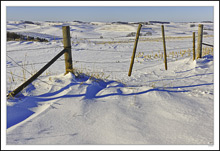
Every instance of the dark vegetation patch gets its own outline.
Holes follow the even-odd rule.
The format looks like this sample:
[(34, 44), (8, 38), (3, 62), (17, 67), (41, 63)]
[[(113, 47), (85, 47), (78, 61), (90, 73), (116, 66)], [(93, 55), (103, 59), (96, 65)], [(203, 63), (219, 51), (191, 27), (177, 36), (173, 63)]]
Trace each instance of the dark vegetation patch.
[(31, 41), (44, 42), (48, 42), (48, 40), (46, 39), (37, 37), (37, 38), (29, 36), (26, 36), (12, 32), (7, 32), (7, 41)]
[[(151, 36), (152, 34), (152, 32), (148, 31), (150, 32), (140, 33), (139, 36)], [(136, 32), (132, 32), (128, 34), (127, 33), (126, 37), (135, 37), (136, 36)]]
[(36, 24), (33, 22), (29, 21), (25, 21), (22, 23), (29, 24)]

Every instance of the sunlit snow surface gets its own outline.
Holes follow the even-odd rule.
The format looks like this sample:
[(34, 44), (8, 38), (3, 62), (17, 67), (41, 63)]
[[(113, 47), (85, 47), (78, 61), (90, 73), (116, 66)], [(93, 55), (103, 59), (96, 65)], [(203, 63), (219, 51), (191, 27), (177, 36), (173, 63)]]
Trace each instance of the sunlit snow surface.
[[(161, 24), (149, 25), (143, 25), (131, 77), (127, 77), (134, 44), (135, 36), (127, 37), (128, 33), (136, 32), (138, 24), (117, 24), (93, 22), (89, 23), (69, 22), (33, 22), (36, 24), (25, 24), (21, 22), (8, 21), (7, 26), (7, 31), (35, 37), (46, 38), (50, 42), (12, 41), (7, 41), (7, 92), (12, 91), (35, 73), (63, 49), (62, 38), (62, 26), (70, 26), (73, 66), (77, 71), (98, 77), (103, 80), (91, 78), (87, 76), (76, 77), (70, 73), (65, 76), (65, 64), (63, 56), (59, 59), (37, 79), (13, 99), (7, 99), (7, 144), (48, 144), (53, 145), (60, 144), (64, 145), (79, 144), (213, 144), (214, 138), (214, 64), (212, 55), (208, 54), (195, 61), (192, 60), (192, 52), (172, 57), (172, 53), (178, 53), (184, 50), (192, 49), (192, 32), (197, 32), (199, 23), (195, 23), (195, 27), (189, 26), (194, 23), (178, 23), (165, 24), (166, 45), (168, 57), (168, 71), (164, 69), (163, 58), (152, 58), (157, 54), (163, 53), (163, 44), (161, 38)], [(204, 33), (203, 42), (213, 45), (213, 24), (204, 22)], [(143, 35), (149, 32), (153, 35)], [(151, 59), (145, 56), (151, 55)]]

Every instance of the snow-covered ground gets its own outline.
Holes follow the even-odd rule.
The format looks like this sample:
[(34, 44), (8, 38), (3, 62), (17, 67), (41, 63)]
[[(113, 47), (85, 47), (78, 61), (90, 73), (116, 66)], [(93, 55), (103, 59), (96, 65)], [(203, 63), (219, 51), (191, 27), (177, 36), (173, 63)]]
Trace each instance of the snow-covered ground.
[[(93, 22), (89, 23), (69, 22), (33, 22), (36, 24), (25, 24), (21, 22), (8, 21), (7, 26), (7, 31), (35, 37), (46, 38), (50, 42), (12, 41), (7, 41), (7, 93), (15, 89), (63, 49), (62, 40), (62, 26), (70, 26), (72, 49), (73, 66), (78, 72), (90, 75), (77, 77), (70, 73), (64, 76), (65, 68), (64, 56), (59, 59), (36, 80), (13, 99), (7, 99), (7, 145), (19, 144), (23, 145), (30, 144), (68, 145), (77, 144), (147, 144), (158, 145), (187, 144), (212, 145), (214, 141), (214, 66), (213, 51), (207, 47), (211, 53), (204, 54), (203, 58), (193, 61), (192, 56), (192, 42), (192, 31), (197, 33), (198, 23), (173, 23), (165, 25), (166, 44), (168, 59), (168, 71), (165, 70), (162, 56), (163, 48), (161, 37), (161, 28), (159, 24), (142, 26), (140, 39), (138, 43), (135, 61), (131, 77), (127, 77), (134, 44), (135, 37), (127, 37), (128, 33), (136, 32), (138, 24), (116, 24)], [(204, 33), (203, 42), (213, 45), (214, 39), (213, 24), (204, 22)], [(148, 32), (153, 34), (144, 36)]]

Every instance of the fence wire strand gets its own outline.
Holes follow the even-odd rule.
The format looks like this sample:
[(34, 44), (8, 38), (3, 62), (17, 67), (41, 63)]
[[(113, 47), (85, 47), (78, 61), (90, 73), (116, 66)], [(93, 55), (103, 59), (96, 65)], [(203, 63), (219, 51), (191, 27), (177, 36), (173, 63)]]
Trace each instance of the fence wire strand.
[[(53, 84), (49, 84), (49, 83), (38, 78), (37, 79), (37, 80), (41, 80), (40, 81), (49, 85), (54, 86), (62, 87), (63, 86)], [(8, 74), (11, 74), (15, 76), (23, 79), (25, 77), (22, 77), (18, 75), (11, 72), (9, 72), (7, 71)]]
[(6, 72), (20, 78), (25, 78), (23, 77), (22, 77), (11, 72), (7, 72), (9, 71)]
[[(62, 47), (63, 49), (63, 46), (55, 46), (51, 47), (42, 47), (38, 48), (30, 49), (23, 48), (22, 50), (10, 50), (5, 52), (15, 52), (25, 51), (29, 50), (27, 51), (37, 50), (41, 50), (53, 48), (57, 48)], [(23, 51), (23, 49), (24, 49), (24, 50)]]
[[(37, 63), (33, 63), (25, 64), (25, 66), (29, 66), (41, 64), (45, 64), (49, 62), (35, 62)], [(11, 66), (6, 68), (13, 68), (21, 66), (19, 65), (15, 66)], [(63, 59), (59, 59), (61, 60), (56, 60), (59, 61), (66, 61)]]
[[(9, 58), (14, 62), (20, 67), (27, 72), (33, 76), (33, 74), (26, 69), (20, 65), (13, 59), (9, 56), (7, 54), (8, 59)], [(45, 81), (40, 80), (42, 79), (36, 78), (42, 82), (47, 83), (45, 84), (51, 85)]]

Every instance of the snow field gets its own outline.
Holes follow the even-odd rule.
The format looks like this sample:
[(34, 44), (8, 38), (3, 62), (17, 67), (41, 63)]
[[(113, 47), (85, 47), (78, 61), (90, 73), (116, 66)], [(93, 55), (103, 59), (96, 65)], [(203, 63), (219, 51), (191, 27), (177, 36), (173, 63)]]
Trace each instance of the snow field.
[[(214, 64), (212, 55), (207, 55), (193, 62), (191, 51), (190, 56), (186, 55), (168, 59), (168, 70), (165, 72), (163, 60), (158, 58), (146, 60), (142, 56), (136, 57), (131, 77), (127, 76), (134, 43), (126, 40), (131, 39), (125, 36), (129, 33), (135, 31), (137, 26), (133, 25), (107, 25), (103, 23), (84, 24), (72, 22), (68, 23), (42, 23), (40, 28), (36, 25), (27, 25), (25, 29), (19, 24), (10, 23), (7, 27), (11, 31), (43, 36), (42, 38), (49, 38), (50, 42), (46, 43), (11, 41), (7, 42), (7, 55), (14, 59), (7, 58), (7, 77), (12, 77), (14, 73), (14, 82), (7, 79), (7, 90), (12, 90), (23, 82), (23, 70), (15, 63), (23, 64), (26, 70), (33, 72), (38, 70), (58, 53), (62, 50), (62, 34), (61, 30), (62, 25), (70, 25), (72, 34), (72, 45), (73, 67), (82, 72), (102, 78), (101, 80), (87, 76), (77, 77), (70, 73), (64, 76), (65, 69), (63, 57), (54, 63), (49, 70), (31, 84), (15, 99), (7, 99), (7, 144), (47, 144), (51, 145), (94, 144), (175, 144), (213, 144), (214, 136), (214, 87)], [(164, 52), (161, 41), (139, 41), (136, 55), (142, 52), (146, 55)], [(196, 28), (192, 28), (187, 24), (173, 23), (165, 26), (166, 35), (177, 37), (181, 34), (188, 37)], [(167, 52), (178, 52), (192, 47), (192, 38), (177, 38), (171, 39), (167, 38)], [(143, 28), (142, 32), (153, 31), (152, 39), (160, 37), (160, 25), (150, 25)], [(213, 44), (213, 37), (207, 36), (203, 41)], [(115, 43), (96, 43), (113, 40)], [(25, 71), (26, 78), (32, 76)], [(116, 43), (120, 40), (128, 42)], [(213, 27), (208, 24), (206, 26), (210, 28)], [(214, 33), (210, 29), (209, 34)], [(100, 40), (100, 36), (105, 37)], [(52, 39), (56, 36), (57, 40)]]

